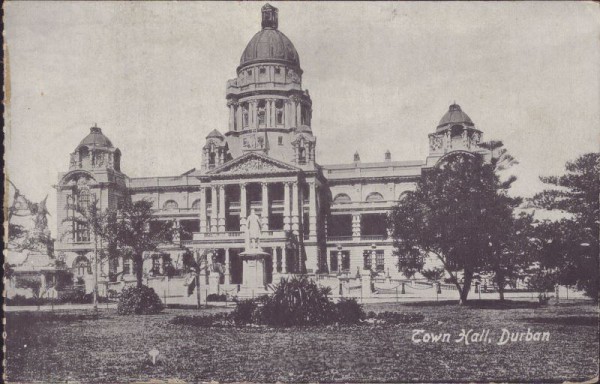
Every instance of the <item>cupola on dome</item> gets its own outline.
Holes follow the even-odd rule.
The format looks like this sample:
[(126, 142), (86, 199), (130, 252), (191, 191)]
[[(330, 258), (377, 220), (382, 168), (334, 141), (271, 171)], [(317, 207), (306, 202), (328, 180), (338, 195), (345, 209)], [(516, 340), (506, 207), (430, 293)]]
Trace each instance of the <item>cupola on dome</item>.
[(112, 142), (102, 133), (101, 128), (95, 126), (90, 128), (90, 133), (80, 142), (79, 146), (91, 146), (100, 147), (113, 148)]
[(449, 110), (445, 114), (440, 121), (437, 127), (438, 131), (442, 129), (448, 128), (456, 124), (463, 124), (467, 126), (474, 126), (474, 124), (467, 114), (461, 110), (460, 106), (456, 104), (449, 105)]
[(279, 62), (296, 67), (300, 67), (299, 56), (292, 42), (283, 33), (278, 30), (278, 9), (267, 3), (262, 9), (262, 30), (255, 34), (246, 47), (240, 59), (240, 67), (255, 63), (266, 62)]

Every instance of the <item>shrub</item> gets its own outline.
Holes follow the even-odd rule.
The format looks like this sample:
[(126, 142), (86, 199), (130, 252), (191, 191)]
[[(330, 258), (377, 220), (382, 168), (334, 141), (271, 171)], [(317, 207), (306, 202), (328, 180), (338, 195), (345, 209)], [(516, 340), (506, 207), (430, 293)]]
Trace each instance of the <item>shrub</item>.
[(257, 318), (257, 313), (258, 307), (257, 300), (250, 299), (246, 300), (241, 300), (236, 303), (236, 308), (231, 312), (231, 317), (235, 323), (235, 324), (240, 325), (256, 322)]
[(264, 299), (264, 305), (258, 311), (258, 320), (265, 324), (276, 326), (315, 325), (332, 323), (337, 320), (335, 305), (329, 300), (328, 296), (330, 292), (330, 288), (321, 288), (313, 281), (301, 276), (287, 280), (283, 279), (275, 288), (274, 294)]
[(365, 314), (363, 310), (361, 305), (357, 303), (355, 299), (342, 299), (337, 303), (335, 305), (336, 313), (337, 317), (337, 321), (342, 324), (357, 324), (361, 320), (365, 318)]
[(225, 294), (216, 294), (212, 293), (214, 294), (209, 294), (207, 297), (207, 301), (216, 302), (223, 302), (227, 301), (227, 295)]
[(122, 315), (131, 314), (156, 314), (162, 311), (163, 305), (159, 297), (152, 288), (145, 286), (138, 287), (129, 287), (122, 290), (118, 303), (117, 312)]

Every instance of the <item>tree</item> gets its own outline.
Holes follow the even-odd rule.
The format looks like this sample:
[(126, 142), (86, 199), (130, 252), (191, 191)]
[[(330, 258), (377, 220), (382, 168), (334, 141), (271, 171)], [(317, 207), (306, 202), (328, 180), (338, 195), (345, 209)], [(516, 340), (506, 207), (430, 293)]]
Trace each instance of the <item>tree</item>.
[(498, 290), (500, 300), (503, 301), (505, 289), (509, 282), (525, 277), (529, 268), (535, 259), (534, 245), (531, 241), (533, 234), (533, 216), (529, 214), (523, 213), (516, 217), (507, 217), (501, 228), (496, 228), (494, 232), (495, 236), (490, 236), (490, 253), (486, 263), (483, 269), (484, 272), (489, 272), (493, 274), (493, 281)]
[(152, 206), (152, 202), (148, 200), (140, 200), (133, 203), (130, 199), (126, 199), (121, 210), (112, 214), (114, 218), (107, 232), (116, 238), (115, 248), (120, 256), (127, 257), (131, 259), (133, 263), (133, 268), (137, 282), (137, 287), (142, 287), (143, 283), (143, 271), (144, 253), (154, 251), (158, 249), (159, 245), (171, 243), (176, 230), (171, 221), (165, 221), (157, 219), (153, 214)]
[(556, 278), (558, 283), (568, 285), (574, 285), (596, 301), (598, 297), (599, 270), (598, 266), (599, 244), (600, 235), (599, 231), (600, 161), (600, 153), (589, 153), (581, 156), (574, 161), (567, 162), (565, 175), (541, 177), (540, 180), (552, 187), (535, 195), (532, 199), (533, 205), (542, 209), (558, 211), (562, 213), (563, 219), (554, 222), (546, 221), (540, 224), (538, 231), (542, 246), (541, 264), (548, 269), (555, 269)]
[(514, 207), (521, 201), (510, 197), (505, 193), (515, 179), (511, 177), (503, 182), (496, 173), (498, 162), (485, 162), (481, 156), (474, 154), (455, 153), (449, 155), (436, 167), (426, 171), (418, 182), (415, 191), (408, 192), (404, 198), (394, 207), (388, 218), (399, 266), (405, 275), (410, 275), (423, 269), (427, 257), (434, 256), (439, 260), (459, 291), (461, 304), (466, 303), (471, 284), (475, 273), (485, 269), (493, 252), (493, 245), (497, 242), (505, 228), (504, 224), (511, 219)]
[(198, 310), (201, 306), (200, 281), (200, 276), (202, 271), (206, 271), (208, 268), (208, 259), (207, 257), (211, 250), (206, 250), (201, 254), (194, 257), (194, 253), (188, 249), (183, 253), (182, 262), (184, 267), (191, 269), (194, 275), (194, 286), (189, 287), (188, 295), (192, 294), (191, 293), (191, 289), (195, 289), (196, 293), (197, 305)]
[[(109, 213), (100, 211), (98, 199), (93, 195), (93, 199), (87, 204), (78, 204), (71, 200), (66, 204), (66, 209), (74, 214), (66, 217), (62, 222), (72, 222), (75, 228), (79, 229), (84, 228), (90, 232), (94, 246), (94, 279), (93, 302), (94, 308), (97, 309), (98, 299), (98, 264), (100, 255), (98, 250), (102, 249), (102, 239), (109, 239), (108, 234), (108, 223)], [(73, 230), (63, 232), (63, 237), (73, 234)], [(114, 242), (114, 238), (109, 240)]]

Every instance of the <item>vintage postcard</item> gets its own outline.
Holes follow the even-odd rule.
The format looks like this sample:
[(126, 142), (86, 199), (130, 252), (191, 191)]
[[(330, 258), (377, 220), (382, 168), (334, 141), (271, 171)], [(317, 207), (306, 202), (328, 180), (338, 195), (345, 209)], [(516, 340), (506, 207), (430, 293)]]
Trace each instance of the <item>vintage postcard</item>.
[(598, 318), (600, 58), (600, 7), (595, 2), (119, 2), (5, 2), (4, 7), (4, 308), (4, 382), (153, 382), (342, 382), (593, 382), (598, 380)]

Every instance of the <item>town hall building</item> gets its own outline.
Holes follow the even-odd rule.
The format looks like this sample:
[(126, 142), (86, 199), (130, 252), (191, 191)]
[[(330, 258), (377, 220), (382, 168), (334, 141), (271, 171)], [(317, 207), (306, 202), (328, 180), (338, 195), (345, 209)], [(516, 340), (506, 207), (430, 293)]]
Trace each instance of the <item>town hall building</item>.
[[(362, 163), (358, 151), (350, 162), (337, 164), (321, 164), (316, 155), (317, 140), (311, 128), (313, 113), (311, 97), (302, 87), (303, 72), (299, 55), (291, 41), (280, 31), (277, 8), (267, 4), (262, 8), (261, 29), (251, 39), (242, 53), (234, 78), (227, 81), (225, 94), (229, 125), (209, 132), (202, 150), (202, 159), (195, 169), (170, 177), (130, 177), (121, 170), (122, 156), (127, 156), (126, 147), (122, 151), (95, 125), (71, 154), (68, 171), (58, 175), (58, 234), (55, 252), (79, 278), (87, 279), (93, 272), (94, 246), (88, 229), (68, 220), (73, 205), (83, 206), (97, 202), (101, 209), (115, 209), (127, 195), (134, 200), (147, 199), (152, 201), (156, 217), (173, 222), (181, 231), (178, 237), (148, 258), (145, 270), (149, 276), (160, 276), (170, 269), (182, 269), (181, 256), (187, 249), (197, 254), (210, 250), (210, 262), (218, 267), (211, 270), (223, 288), (243, 284), (243, 270), (240, 255), (243, 251), (247, 217), (254, 211), (259, 216), (262, 228), (261, 247), (269, 256), (266, 261), (266, 285), (293, 274), (305, 273), (311, 276), (342, 276), (369, 273), (396, 278), (401, 278), (386, 224), (386, 215), (404, 193), (412, 189), (424, 170), (433, 166), (450, 151), (486, 152), (478, 146), (483, 136), (459, 105), (451, 105), (437, 126), (423, 132), (423, 139), (429, 141), (429, 155), (425, 160), (394, 161), (389, 151), (381, 154), (382, 162)], [(129, 260), (121, 259), (116, 263), (101, 266), (100, 280), (109, 278), (109, 269), (117, 281), (134, 281), (133, 268)]]

